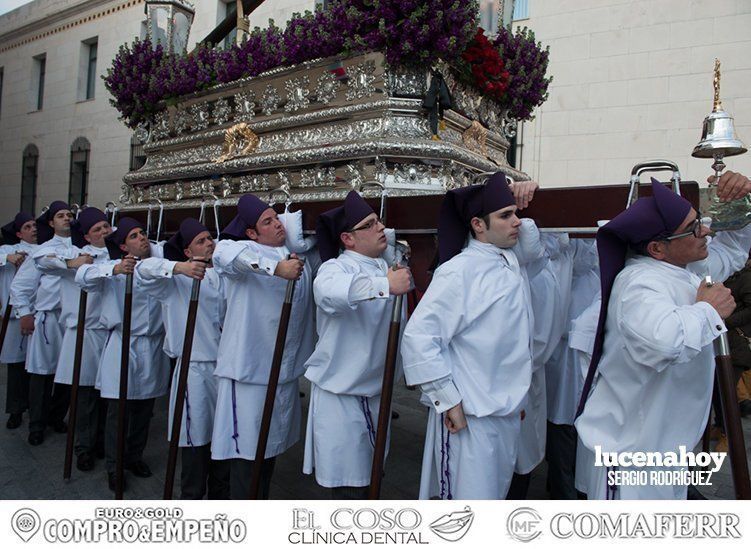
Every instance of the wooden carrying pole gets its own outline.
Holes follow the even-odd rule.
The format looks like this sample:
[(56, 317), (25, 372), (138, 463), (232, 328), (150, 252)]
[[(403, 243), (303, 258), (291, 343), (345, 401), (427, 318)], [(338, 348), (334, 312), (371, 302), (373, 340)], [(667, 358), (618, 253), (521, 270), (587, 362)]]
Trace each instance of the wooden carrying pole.
[(64, 480), (69, 480), (71, 476), (72, 460), (74, 445), (77, 415), (78, 395), (79, 388), (86, 318), (87, 300), (87, 292), (84, 290), (80, 290), (79, 307), (72, 380), (71, 385), (69, 416), (64, 467)]
[(394, 300), (389, 330), (378, 418), (369, 490), (369, 499), (379, 499), (383, 472), (386, 444), (391, 412), (391, 405), (400, 331), (403, 295), (397, 295)]
[[(723, 418), (728, 444), (728, 455), (730, 459), (731, 471), (736, 495), (736, 499), (751, 500), (751, 485), (745, 444), (739, 406), (737, 405), (736, 386), (734, 382), (733, 368), (727, 332), (720, 335), (715, 341), (716, 379), (720, 396)], [(707, 276), (705, 280), (706, 285), (712, 286), (711, 278)]]
[(12, 311), (12, 306), (10, 303), (10, 299), (8, 299), (8, 303), (6, 305), (4, 314), (2, 322), (2, 326), (0, 329), (0, 351), (2, 350), (4, 343), (10, 319)]
[(286, 337), (290, 319), (296, 280), (289, 280), (287, 283), (285, 296), (281, 311), (280, 319), (270, 373), (257, 445), (255, 460), (252, 466), (250, 499), (257, 499), (260, 487), (261, 475), (270, 428), (276, 393), (281, 370), (281, 365), (286, 342)]
[(129, 359), (131, 329), (133, 274), (129, 272), (126, 276), (123, 313), (120, 379), (118, 406), (116, 465), (116, 499), (123, 500), (124, 484), (124, 465), (126, 414), (128, 387)]
[(181, 428), (188, 378), (198, 307), (201, 281), (193, 279), (182, 351), (180, 359), (180, 368), (172, 425), (163, 499), (167, 500), (172, 499), (175, 473)]

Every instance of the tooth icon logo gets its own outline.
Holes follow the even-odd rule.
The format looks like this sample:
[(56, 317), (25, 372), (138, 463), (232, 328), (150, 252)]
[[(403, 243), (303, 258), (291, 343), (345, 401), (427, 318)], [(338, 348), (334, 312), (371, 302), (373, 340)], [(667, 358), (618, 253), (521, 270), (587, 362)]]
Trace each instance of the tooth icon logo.
[(455, 512), (441, 516), (428, 526), (434, 534), (447, 541), (454, 542), (463, 538), (471, 526), (474, 518), (474, 513), (467, 505), (463, 511)]
[(11, 526), (13, 530), (24, 542), (28, 542), (37, 532), (39, 530), (41, 521), (39, 516), (34, 510), (27, 508), (23, 508), (16, 511), (11, 520)]

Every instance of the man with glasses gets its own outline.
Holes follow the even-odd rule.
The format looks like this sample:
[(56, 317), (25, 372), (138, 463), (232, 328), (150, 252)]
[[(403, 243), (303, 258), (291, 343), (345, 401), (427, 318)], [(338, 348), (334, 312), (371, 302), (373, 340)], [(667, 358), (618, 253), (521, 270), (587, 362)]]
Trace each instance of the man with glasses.
[[(575, 425), (582, 444), (595, 454), (595, 465), (589, 475), (587, 490), (589, 499), (687, 499), (687, 482), (657, 484), (651, 481), (653, 472), (681, 472), (678, 467), (613, 467), (611, 462), (597, 461), (597, 453), (655, 452), (680, 454), (681, 448), (690, 453), (701, 438), (710, 408), (714, 374), (713, 341), (726, 330), (724, 321), (736, 306), (729, 290), (720, 283), (745, 264), (751, 245), (751, 225), (739, 231), (722, 232), (709, 242), (709, 223), (684, 199), (653, 179), (653, 196), (641, 199), (600, 229), (597, 237), (602, 288), (602, 304), (592, 360), (583, 399), (587, 397), (596, 371), (598, 379)], [(718, 181), (718, 196), (724, 200), (738, 199), (751, 192), (751, 180), (737, 173), (727, 172)], [(647, 484), (631, 485), (617, 482), (617, 471), (623, 474), (646, 471)], [(709, 287), (701, 278), (709, 274), (717, 282)]]
[(384, 226), (376, 214), (357, 192), (351, 190), (342, 206), (326, 212), (319, 217), (317, 229), (318, 245), (323, 263), (314, 282), (314, 294), (317, 307), (317, 324), (319, 339), (315, 350), (306, 363), (306, 376), (312, 383), (305, 447), (304, 474), (315, 473), (317, 484), (331, 489), (332, 499), (366, 499), (370, 479), (390, 319), (394, 296), (406, 294), (412, 286), (409, 268), (392, 266), (383, 256), (388, 244)]

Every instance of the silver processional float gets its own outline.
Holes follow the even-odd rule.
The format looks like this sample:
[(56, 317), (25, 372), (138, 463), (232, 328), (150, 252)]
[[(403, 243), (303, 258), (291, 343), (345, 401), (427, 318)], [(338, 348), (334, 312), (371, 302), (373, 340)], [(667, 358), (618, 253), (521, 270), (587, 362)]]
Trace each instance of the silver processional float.
[[(108, 203), (106, 211), (113, 221), (124, 213), (149, 224), (154, 204), (159, 206), (157, 237), (173, 234), (185, 217), (202, 217), (207, 197), (213, 197), (214, 223), (219, 232), (219, 218), (232, 219), (238, 198), (249, 192), (270, 203), (282, 192), (303, 211), (305, 230), (312, 231), (317, 215), (340, 204), (350, 190), (358, 190), (383, 217), (388, 195), (389, 224), (409, 245), (417, 299), (426, 288), (436, 248), (437, 219), (445, 191), (476, 183), (489, 173), (503, 172), (511, 181), (529, 181), (529, 175), (509, 164), (507, 157), (518, 123), (505, 108), (459, 78), (445, 61), (418, 67), (386, 63), (384, 52), (376, 51), (350, 56), (339, 55), (304, 62), (294, 66), (274, 68), (253, 76), (215, 85), (168, 101), (149, 123), (135, 130), (143, 144), (146, 164), (126, 174), (118, 203)], [(699, 191), (696, 182), (682, 181), (676, 164), (668, 161), (653, 161), (635, 166), (630, 184), (541, 189), (524, 215), (533, 218), (542, 231), (568, 232), (575, 236), (595, 236), (598, 220), (613, 217), (638, 196), (640, 175), (652, 171), (668, 171), (674, 188), (698, 207)], [(150, 37), (160, 35), (159, 22), (177, 19), (152, 17), (161, 3), (184, 15), (181, 29), (166, 29), (166, 43), (172, 52), (185, 48), (178, 35), (189, 29), (193, 14), (185, 0), (165, 2), (147, 1)], [(424, 107), (427, 96), (439, 77), (451, 95), (437, 132), (433, 130), (435, 114)], [(218, 43), (232, 27), (247, 32), (228, 16), (203, 42)], [(250, 2), (238, 1), (247, 16)]]

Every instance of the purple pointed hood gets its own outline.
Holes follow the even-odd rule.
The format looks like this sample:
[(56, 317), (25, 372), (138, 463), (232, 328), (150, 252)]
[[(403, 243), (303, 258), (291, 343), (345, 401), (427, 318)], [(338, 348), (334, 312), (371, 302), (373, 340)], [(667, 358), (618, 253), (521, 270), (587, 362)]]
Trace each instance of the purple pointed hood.
[(81, 211), (77, 219), (71, 223), (71, 233), (72, 245), (82, 248), (88, 244), (84, 237), (91, 229), (95, 225), (103, 221), (108, 221), (106, 214), (100, 209), (93, 207), (87, 207)]
[(442, 203), (438, 228), (439, 262), (444, 263), (456, 255), (461, 251), (470, 230), (471, 219), (475, 217), (481, 217), (503, 208), (517, 204), (506, 180), (505, 173), (497, 172), (483, 185), (474, 185), (453, 190), (447, 192)]
[(184, 254), (184, 250), (192, 243), (196, 236), (209, 230), (205, 226), (195, 219), (191, 218), (186, 218), (181, 224), (178, 232), (167, 241), (164, 246), (164, 257), (169, 260), (174, 261), (183, 262), (188, 260), (187, 256)]
[(599, 229), (596, 240), (600, 267), (601, 289), (602, 301), (592, 358), (577, 412), (577, 417), (583, 410), (603, 349), (606, 322), (610, 296), (615, 279), (625, 265), (629, 247), (645, 243), (669, 236), (683, 223), (692, 207), (689, 201), (668, 189), (652, 177), (652, 197), (641, 198), (623, 212)]
[(316, 232), (320, 257), (323, 262), (338, 256), (341, 248), (340, 234), (352, 229), (364, 219), (375, 212), (359, 194), (353, 190), (348, 193), (343, 205), (323, 213), (319, 217), (317, 221)]
[(262, 213), (271, 206), (252, 194), (245, 194), (239, 200), (237, 206), (237, 215), (224, 229), (220, 234), (219, 239), (247, 240), (246, 230), (255, 227)]
[(1, 228), (4, 243), (10, 245), (19, 243), (20, 239), (16, 235), (21, 229), (24, 224), (35, 219), (32, 215), (25, 212), (19, 212), (12, 221)]
[(110, 259), (120, 259), (126, 254), (120, 249), (120, 245), (124, 243), (127, 236), (134, 229), (138, 228), (145, 230), (142, 224), (133, 218), (127, 217), (123, 217), (119, 219), (116, 230), (105, 238), (105, 243), (109, 253)]
[(37, 243), (42, 244), (48, 241), (54, 237), (54, 229), (48, 224), (58, 212), (62, 210), (70, 210), (70, 206), (66, 203), (62, 201), (53, 201), (47, 210), (37, 218), (37, 226), (38, 230)]

